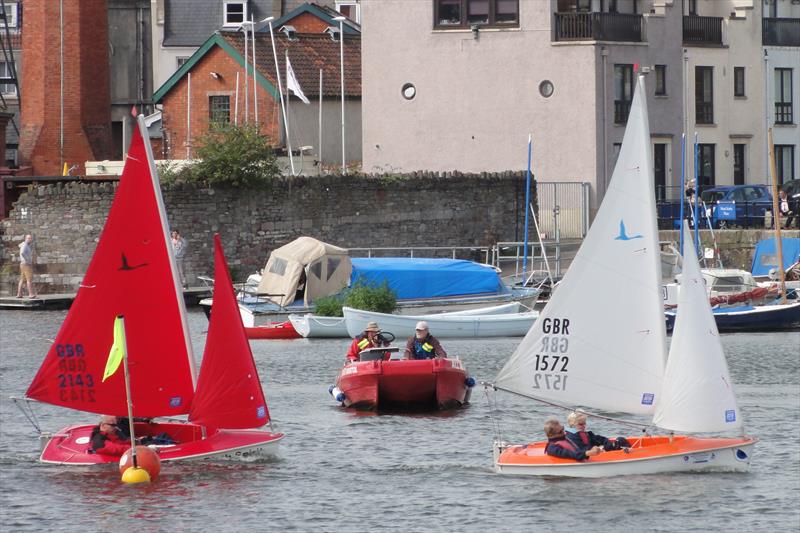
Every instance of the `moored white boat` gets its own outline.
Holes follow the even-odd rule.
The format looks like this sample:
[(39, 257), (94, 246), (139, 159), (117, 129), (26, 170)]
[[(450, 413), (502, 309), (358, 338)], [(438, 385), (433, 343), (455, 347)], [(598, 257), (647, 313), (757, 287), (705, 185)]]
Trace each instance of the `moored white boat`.
[(540, 314), (535, 310), (524, 313), (498, 314), (448, 313), (421, 315), (401, 315), (380, 313), (342, 307), (348, 333), (352, 338), (361, 333), (368, 322), (376, 321), (382, 329), (402, 338), (414, 335), (415, 326), (418, 321), (427, 321), (431, 332), (436, 338), (472, 338), (495, 337), (524, 336)]
[[(582, 406), (598, 410), (652, 416), (652, 423), (642, 426), (683, 433), (725, 433), (742, 431), (742, 420), (697, 259), (692, 247), (686, 247), (676, 326), (667, 358), (666, 332), (664, 324), (652, 157), (643, 78), (639, 77), (617, 165), (598, 213), (566, 275), (528, 334), (497, 376), (492, 387), (557, 406)], [(629, 454), (622, 451), (606, 452), (583, 461), (564, 459), (545, 454), (546, 442), (510, 446), (499, 437), (494, 444), (495, 471), (508, 474), (592, 477), (717, 469), (747, 471), (756, 439), (742, 436), (719, 438), (665, 435), (627, 438), (633, 444)], [(608, 302), (614, 302), (614, 311), (609, 313)], [(685, 225), (686, 242), (692, 242)]]

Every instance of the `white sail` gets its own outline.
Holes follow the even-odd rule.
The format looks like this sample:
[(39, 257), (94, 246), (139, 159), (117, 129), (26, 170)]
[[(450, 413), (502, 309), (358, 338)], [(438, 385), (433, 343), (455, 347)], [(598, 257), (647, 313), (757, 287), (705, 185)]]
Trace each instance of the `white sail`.
[(654, 424), (662, 428), (682, 432), (714, 432), (738, 428), (742, 425), (726, 360), (708, 298), (705, 286), (688, 227), (684, 221), (684, 257), (676, 320), (662, 390), (653, 420)]
[(632, 413), (652, 414), (656, 397), (661, 388), (666, 355), (666, 336), (660, 282), (660, 252), (656, 218), (653, 166), (643, 78), (639, 76), (620, 153), (607, 191), (593, 223), (567, 273), (540, 316), (495, 380), (495, 387), (557, 403)]

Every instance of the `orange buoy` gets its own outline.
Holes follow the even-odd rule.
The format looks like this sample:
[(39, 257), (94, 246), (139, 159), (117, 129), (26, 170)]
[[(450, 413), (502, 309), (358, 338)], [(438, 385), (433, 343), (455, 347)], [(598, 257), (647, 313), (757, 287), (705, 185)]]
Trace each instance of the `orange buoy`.
[[(157, 453), (147, 446), (137, 445), (136, 452), (137, 465), (148, 472), (151, 481), (154, 481), (158, 476), (160, 472), (160, 459)], [(120, 458), (119, 467), (120, 473), (124, 474), (126, 470), (133, 466), (132, 459), (132, 450), (128, 449)]]

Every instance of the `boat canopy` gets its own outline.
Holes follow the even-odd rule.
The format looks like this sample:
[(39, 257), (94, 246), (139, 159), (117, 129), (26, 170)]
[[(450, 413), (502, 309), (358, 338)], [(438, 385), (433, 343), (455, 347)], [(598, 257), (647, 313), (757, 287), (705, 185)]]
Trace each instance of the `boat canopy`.
[[(769, 276), (769, 271), (773, 268), (777, 268), (778, 262), (775, 237), (758, 241), (755, 251), (751, 271), (754, 276)], [(794, 238), (782, 237), (783, 267), (785, 271), (794, 264), (800, 261), (800, 238)]]
[(347, 285), (351, 274), (351, 262), (346, 249), (328, 244), (305, 235), (273, 251), (263, 271), (261, 280), (258, 287), (258, 293), (267, 295), (281, 306), (287, 306), (295, 301), (298, 288), (303, 289), (303, 301), (306, 306), (312, 303), (315, 299), (337, 293)]
[(386, 281), (398, 299), (413, 299), (484, 294), (489, 293), (495, 294), (503, 291), (503, 285), (497, 272), (493, 267), (466, 260), (435, 258), (352, 258), (351, 286), (360, 281), (372, 286), (380, 286)]

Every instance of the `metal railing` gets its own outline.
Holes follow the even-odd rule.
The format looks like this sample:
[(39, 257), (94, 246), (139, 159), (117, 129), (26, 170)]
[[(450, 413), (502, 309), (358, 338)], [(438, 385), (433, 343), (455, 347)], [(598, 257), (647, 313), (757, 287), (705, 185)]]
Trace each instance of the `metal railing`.
[(722, 45), (722, 31), (723, 17), (713, 17), (690, 15), (688, 16), (683, 16), (683, 40), (684, 44), (707, 44)]
[(800, 47), (800, 18), (762, 18), (762, 44), (766, 46), (789, 46)]
[(627, 100), (614, 100), (614, 124), (626, 124), (629, 114), (631, 106), (631, 101)]
[(554, 13), (555, 29), (555, 41), (590, 40), (632, 42), (644, 42), (642, 15), (634, 14), (608, 13), (594, 12), (596, 13)]
[(448, 257), (452, 259), (467, 259), (490, 264), (492, 251), (492, 247), (484, 246), (422, 246), (418, 247), (378, 247), (348, 248), (348, 252), (351, 257), (380, 257), (439, 258)]
[(790, 102), (775, 102), (775, 124), (790, 124), (793, 122), (792, 103)]

